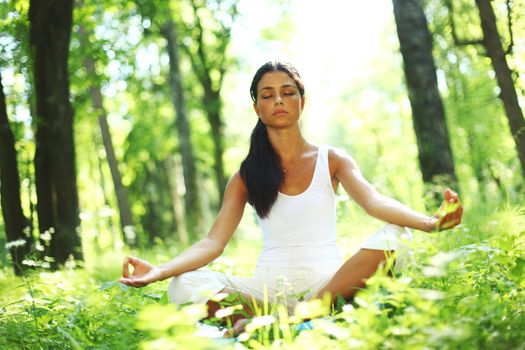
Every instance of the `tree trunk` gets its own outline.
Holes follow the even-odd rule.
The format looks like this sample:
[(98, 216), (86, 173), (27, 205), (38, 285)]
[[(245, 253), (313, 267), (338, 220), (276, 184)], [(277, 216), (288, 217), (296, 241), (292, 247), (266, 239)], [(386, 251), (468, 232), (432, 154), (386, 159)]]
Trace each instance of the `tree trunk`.
[(182, 78), (180, 70), (180, 61), (177, 40), (177, 33), (173, 22), (169, 19), (161, 28), (162, 33), (167, 41), (167, 48), (169, 56), (170, 71), (169, 76), (169, 82), (173, 97), (173, 102), (176, 112), (175, 125), (178, 133), (179, 147), (182, 158), (184, 181), (186, 191), (185, 196), (185, 214), (188, 231), (190, 233), (198, 232), (201, 228), (201, 210), (199, 200), (195, 162), (191, 140), (190, 125), (187, 118), (186, 107), (183, 91)]
[[(109, 126), (107, 119), (107, 114), (103, 105), (103, 101), (100, 84), (93, 82), (89, 89), (93, 106), (95, 110), (99, 111), (98, 120), (106, 156), (107, 161), (110, 171), (118, 205), (121, 231), (122, 236), (124, 241), (133, 247), (137, 245), (135, 232), (135, 228), (126, 190), (121, 181), (121, 175), (118, 167), (118, 163), (116, 158)], [(95, 61), (87, 54), (84, 60), (84, 65), (89, 76), (96, 76)], [(85, 47), (89, 45), (89, 36), (83, 24), (79, 24), (79, 38)], [(83, 6), (83, 1), (78, 1), (78, 6)]]
[[(116, 158), (109, 126), (107, 120), (107, 115), (103, 103), (101, 89), (98, 84), (93, 83), (90, 87), (90, 93), (93, 106), (99, 113), (98, 120), (107, 160), (110, 171), (118, 205), (122, 236), (125, 242), (133, 246), (137, 244), (136, 239), (134, 225), (128, 199), (127, 193), (121, 181), (121, 175), (118, 167), (118, 163)], [(91, 57), (87, 56), (84, 60), (84, 65), (89, 76), (96, 76), (95, 62)], [(86, 45), (89, 43), (88, 36), (82, 23), (79, 28), (79, 33), (81, 41)]]
[[(205, 94), (203, 103), (205, 107), (207, 116), (211, 131), (212, 137), (214, 144), (214, 166), (219, 196), (219, 206), (222, 201), (227, 181), (224, 173), (223, 158), (224, 149), (223, 144), (223, 124), (221, 118), (221, 101), (220, 92), (213, 91), (210, 76), (206, 81), (206, 85), (204, 86)], [(204, 74), (209, 75), (210, 71), (206, 71)]]
[(175, 225), (175, 230), (177, 233), (180, 243), (185, 246), (189, 243), (189, 238), (184, 221), (182, 205), (180, 204), (183, 200), (179, 200), (178, 188), (177, 184), (178, 180), (176, 165), (174, 157), (170, 155), (163, 163), (166, 174), (170, 192), (173, 213)]
[[(98, 135), (95, 134), (93, 138), (93, 143), (95, 147), (96, 162), (96, 166), (91, 163), (90, 166), (92, 169), (97, 168), (98, 172), (100, 187), (104, 201), (104, 209), (111, 207), (106, 184), (105, 180), (105, 176), (103, 170), (103, 163), (105, 163), (98, 151), (99, 147), (100, 147), (98, 142), (99, 138)], [(107, 222), (107, 227), (111, 234), (112, 242), (112, 246), (115, 251), (118, 250), (120, 241), (116, 232), (116, 229), (114, 225), (112, 215), (107, 215), (102, 216), (102, 211), (99, 209), (97, 209), (97, 214), (96, 219), (100, 225), (101, 223), (97, 237), (97, 248), (101, 247), (100, 241), (102, 224), (104, 218)]]
[[(224, 76), (229, 64), (226, 58), (226, 50), (231, 38), (231, 28), (238, 13), (237, 9), (238, 1), (231, 1), (229, 9), (225, 10), (207, 8), (209, 12), (218, 31), (206, 30), (200, 17), (207, 4), (203, 2), (192, 0), (190, 2), (193, 9), (194, 19), (191, 24), (185, 24), (191, 36), (195, 52), (184, 46), (195, 73), (204, 91), (202, 102), (210, 127), (212, 139), (214, 143), (214, 169), (219, 197), (219, 206), (222, 201), (227, 180), (224, 170), (223, 154), (224, 150), (223, 140), (224, 138), (221, 112), (222, 106), (221, 91)], [(214, 41), (210, 42), (204, 39), (211, 35)]]
[(73, 135), (73, 113), (69, 98), (68, 59), (70, 37), (72, 24), (73, 0), (53, 1), (31, 0), (29, 9), (30, 31), (30, 43), (33, 50), (34, 74), (36, 105), (37, 146), (35, 164), (38, 204), (37, 210), (41, 229), (51, 232), (50, 255), (54, 260), (51, 267), (55, 268), (60, 264), (65, 263), (71, 256), (77, 259), (82, 259), (80, 238), (77, 230), (79, 226), (79, 210), (76, 180), (75, 153)]
[(162, 238), (163, 224), (162, 215), (163, 209), (159, 199), (160, 190), (157, 183), (156, 174), (158, 170), (155, 166), (155, 159), (150, 163), (145, 163), (143, 169), (145, 176), (143, 184), (143, 191), (145, 198), (146, 213), (143, 218), (143, 227), (147, 234), (149, 243), (152, 244), (155, 242), (155, 238)]
[(6, 101), (0, 75), (0, 200), (3, 218), (5, 225), (6, 239), (11, 256), (15, 274), (22, 275), (23, 271), (22, 261), (30, 250), (30, 241), (24, 230), (28, 224), (27, 220), (23, 213), (20, 196), (20, 183), (14, 137), (10, 128), (7, 114)]
[(425, 183), (443, 182), (456, 187), (456, 179), (451, 148), (444, 114), (444, 110), (437, 85), (436, 70), (432, 54), (432, 39), (423, 10), (421, 0), (393, 0), (395, 18), (400, 45), (400, 49), (403, 57), (405, 74), (413, 116), (414, 128), (418, 145), (420, 166)]
[(476, 0), (476, 4), (479, 10), (482, 30), (483, 32), (483, 43), (487, 54), (490, 58), (494, 69), (497, 81), (500, 88), (500, 95), (509, 123), (512, 135), (515, 142), (519, 160), (520, 160), (523, 175), (525, 178), (525, 122), (523, 113), (520, 107), (514, 83), (512, 77), (500, 39), (496, 24), (496, 20), (494, 12), (489, 0)]

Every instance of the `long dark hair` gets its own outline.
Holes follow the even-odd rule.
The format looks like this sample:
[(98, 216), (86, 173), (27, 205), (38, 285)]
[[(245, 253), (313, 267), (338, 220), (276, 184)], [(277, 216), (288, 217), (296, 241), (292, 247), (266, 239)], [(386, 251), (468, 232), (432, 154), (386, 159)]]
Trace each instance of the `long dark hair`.
[[(255, 209), (259, 217), (263, 218), (268, 217), (270, 211), (277, 198), (279, 189), (284, 179), (284, 173), (281, 167), (279, 158), (272, 146), (269, 140), (266, 127), (259, 118), (255, 127), (252, 132), (250, 142), (250, 148), (247, 156), (240, 166), (240, 174), (248, 190), (248, 201)], [(301, 96), (304, 96), (304, 86), (301, 78), (296, 68), (290, 64), (278, 61), (270, 61), (261, 66), (254, 75), (250, 88), (250, 95), (255, 104), (257, 101), (257, 88), (258, 84), (264, 75), (269, 72), (281, 71), (289, 75), (295, 82)]]

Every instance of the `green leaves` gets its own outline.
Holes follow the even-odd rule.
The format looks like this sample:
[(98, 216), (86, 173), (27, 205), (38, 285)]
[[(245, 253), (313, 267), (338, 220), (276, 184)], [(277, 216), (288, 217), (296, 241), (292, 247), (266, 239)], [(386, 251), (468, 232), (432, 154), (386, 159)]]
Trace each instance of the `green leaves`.
[[(496, 349), (517, 347), (524, 342), (525, 316), (525, 234), (519, 226), (523, 219), (521, 210), (506, 209), (484, 217), (483, 231), (469, 230), (467, 235), (449, 235), (445, 233), (417, 236), (418, 243), (413, 249), (415, 264), (399, 276), (392, 278), (379, 273), (368, 280), (366, 288), (359, 292), (350, 304), (339, 297), (335, 305), (330, 305), (327, 300), (312, 300), (299, 302), (291, 316), (284, 305), (253, 305), (255, 317), (246, 314), (240, 303), (251, 303), (234, 294), (217, 299), (222, 307), (216, 318), (206, 321), (208, 327), (227, 327), (229, 315), (238, 315), (250, 318), (245, 330), (237, 340), (237, 349), (258, 349), (274, 347), (297, 349), (453, 348), (462, 349), (471, 347)], [(137, 289), (109, 280), (117, 271), (108, 272), (98, 265), (92, 273), (80, 269), (69, 271), (32, 273), (23, 280), (2, 273), (0, 280), (0, 348), (41, 349), (67, 348), (128, 349), (218, 349), (232, 345), (221, 340), (211, 340), (197, 333), (196, 323), (207, 315), (207, 307), (201, 304), (176, 305), (169, 302), (164, 283)], [(306, 319), (311, 319), (307, 327), (299, 327)], [(231, 266), (237, 266), (233, 257)]]

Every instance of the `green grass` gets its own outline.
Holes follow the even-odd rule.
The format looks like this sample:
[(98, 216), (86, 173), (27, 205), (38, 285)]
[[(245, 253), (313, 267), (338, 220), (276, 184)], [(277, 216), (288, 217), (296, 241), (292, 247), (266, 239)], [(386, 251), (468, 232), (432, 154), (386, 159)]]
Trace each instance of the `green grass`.
[[(288, 316), (282, 308), (261, 310), (237, 344), (214, 341), (194, 336), (194, 323), (206, 312), (202, 305), (177, 306), (166, 302), (166, 281), (141, 289), (128, 288), (114, 282), (120, 271), (121, 254), (105, 254), (83, 268), (54, 272), (31, 271), (23, 278), (14, 277), (8, 267), (0, 269), (0, 349), (184, 349), (243, 348), (324, 349), (329, 348), (354, 349), (525, 349), (525, 209), (508, 206), (499, 210), (478, 209), (467, 212), (464, 225), (451, 231), (428, 235), (418, 232), (414, 248), (414, 264), (401, 275), (391, 278), (378, 274), (370, 280), (368, 288), (358, 294), (353, 303), (330, 310), (328, 303), (319, 301), (301, 304), (294, 315)], [(213, 265), (215, 269), (244, 274), (250, 273), (259, 244), (248, 236), (242, 236), (228, 248), (225, 256)], [(157, 263), (177, 254), (177, 248), (159, 247), (139, 254)], [(311, 316), (314, 330), (297, 332), (296, 324)]]

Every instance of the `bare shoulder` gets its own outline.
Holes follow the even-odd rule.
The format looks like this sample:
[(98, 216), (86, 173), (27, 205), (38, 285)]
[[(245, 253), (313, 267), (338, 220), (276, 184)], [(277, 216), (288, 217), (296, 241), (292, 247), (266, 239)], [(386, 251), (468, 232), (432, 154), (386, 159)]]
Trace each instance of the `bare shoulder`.
[(355, 161), (347, 152), (340, 148), (331, 147), (329, 150), (328, 154), (330, 173), (333, 177), (340, 169), (350, 167), (351, 169), (357, 167), (357, 163)]
[(248, 192), (245, 183), (240, 174), (240, 171), (236, 171), (231, 177), (227, 185), (225, 193), (225, 197), (230, 195), (236, 197), (241, 197), (246, 198)]

